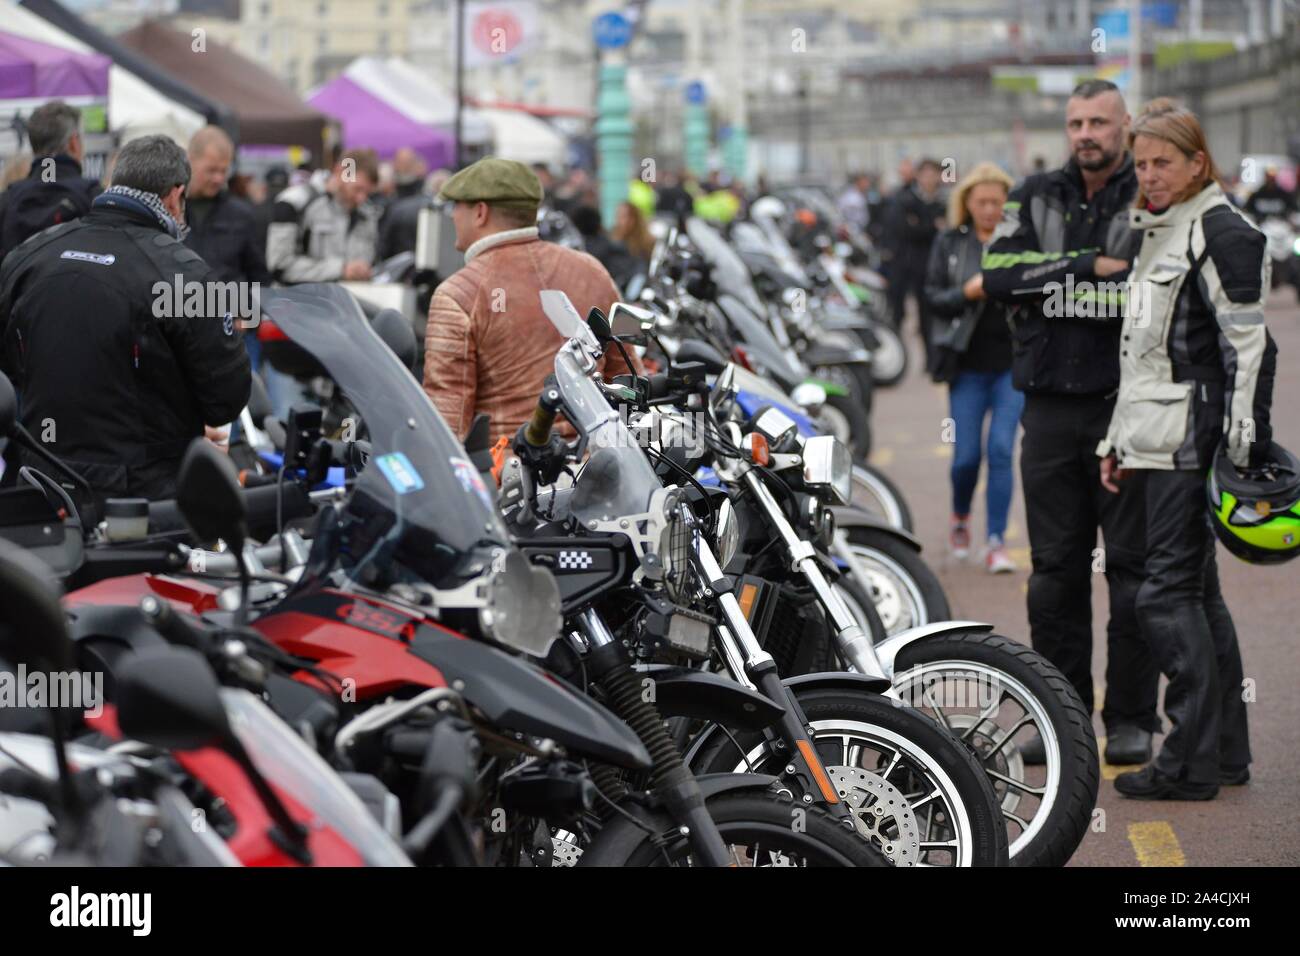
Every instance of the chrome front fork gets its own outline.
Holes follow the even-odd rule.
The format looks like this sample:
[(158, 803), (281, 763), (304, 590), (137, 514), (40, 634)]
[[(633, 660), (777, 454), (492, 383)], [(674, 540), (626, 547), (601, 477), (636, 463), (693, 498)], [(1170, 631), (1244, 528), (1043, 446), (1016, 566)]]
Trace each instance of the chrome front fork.
[(865, 633), (837, 592), (826, 578), (818, 562), (814, 546), (799, 537), (762, 479), (754, 470), (748, 470), (742, 478), (784, 543), (794, 570), (802, 574), (814, 590), (827, 614), (835, 634), (840, 657), (855, 671), (867, 677), (890, 680), (891, 676), (877, 656), (870, 635)]

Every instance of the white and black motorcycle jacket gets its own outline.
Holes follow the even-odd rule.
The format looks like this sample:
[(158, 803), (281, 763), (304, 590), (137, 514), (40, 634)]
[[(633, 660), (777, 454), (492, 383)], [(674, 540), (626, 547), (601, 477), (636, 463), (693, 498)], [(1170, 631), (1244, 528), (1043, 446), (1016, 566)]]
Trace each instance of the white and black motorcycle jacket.
[(1141, 234), (1141, 244), (1130, 275), (1120, 342), (1120, 388), (1107, 435), (1097, 448), (1099, 457), (1114, 454), (1120, 467), (1164, 470), (1209, 468), (1217, 445), (1226, 435), (1230, 457), (1239, 467), (1250, 464), (1253, 450), (1262, 455), (1271, 440), (1270, 410), (1277, 349), (1265, 326), (1264, 301), (1268, 293), (1270, 264), (1263, 234), (1227, 200), (1219, 186), (1213, 182), (1194, 197), (1158, 213), (1138, 208), (1130, 213), (1131, 226)]

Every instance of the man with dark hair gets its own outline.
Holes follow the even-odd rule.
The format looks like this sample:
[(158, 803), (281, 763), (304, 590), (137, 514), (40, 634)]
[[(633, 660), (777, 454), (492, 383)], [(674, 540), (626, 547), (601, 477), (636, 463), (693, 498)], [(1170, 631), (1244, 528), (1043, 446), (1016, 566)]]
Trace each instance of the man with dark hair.
[(895, 325), (902, 329), (907, 296), (912, 295), (916, 299), (921, 335), (928, 368), (932, 351), (931, 334), (931, 312), (924, 293), (925, 274), (931, 248), (946, 215), (940, 191), (942, 169), (937, 161), (928, 158), (922, 160), (916, 168), (914, 179), (901, 187), (891, 203), (888, 236), (893, 248), (888, 294)]
[(347, 280), (362, 281), (370, 278), (378, 243), (378, 212), (368, 201), (379, 184), (379, 162), (374, 150), (354, 149), (343, 153), (332, 169), (322, 191), (310, 182), (302, 182), (287, 189), (277, 197), (272, 222), (268, 229), (266, 251), (267, 265), (277, 280), (286, 284)]
[(204, 436), (204, 427), (232, 422), (247, 401), (250, 389), (249, 363), (232, 313), (217, 314), (208, 307), (213, 297), (202, 293), (212, 273), (199, 255), (183, 244), (185, 197), (191, 173), (185, 150), (163, 135), (128, 141), (118, 156), (110, 188), (95, 199), (85, 217), (44, 230), (15, 249), (0, 267), (0, 364), (21, 393), (21, 420), (30, 432), (86, 479), (98, 496), (172, 498), (181, 458), (193, 438)]
[(13, 184), (0, 197), (0, 260), (28, 237), (50, 226), (75, 219), (87, 212), (93, 199), (101, 190), (99, 183), (82, 175), (84, 147), (80, 130), (80, 110), (56, 99), (35, 110), (27, 121), (26, 126), (34, 158), (28, 177)]
[[(440, 284), (431, 300), (426, 335), (424, 388), (458, 437), (464, 438), (478, 413), (490, 415), (490, 438), (512, 437), (531, 413), (564, 339), (542, 310), (539, 292), (551, 289), (564, 291), (584, 318), (594, 306), (607, 313), (620, 294), (604, 267), (589, 254), (540, 240), (535, 222), (544, 191), (535, 173), (522, 163), (487, 157), (453, 175), (443, 186), (437, 198), (452, 205), (452, 219), (456, 234), (456, 249), (465, 253), (466, 266)], [(605, 377), (629, 371), (615, 350), (604, 358)]]
[[(1102, 715), (1107, 731), (1106, 761), (1113, 764), (1145, 763), (1151, 756), (1151, 733), (1160, 729), (1156, 706), (1158, 672), (1138, 626), (1135, 601), (1143, 577), (1145, 530), (1142, 500), (1128, 489), (1112, 495), (1101, 489), (1096, 448), (1107, 432), (1119, 383), (1122, 314), (1120, 285), (1125, 279), (1136, 246), (1128, 218), (1138, 187), (1127, 143), (1130, 120), (1117, 87), (1106, 80), (1090, 80), (1076, 87), (1066, 106), (1066, 130), (1072, 157), (1062, 169), (1030, 176), (1009, 195), (1003, 221), (984, 255), (983, 287), (987, 297), (1013, 305), (1013, 385), (1025, 393), (1021, 467), (1032, 562), (1027, 601), (1032, 645), (1067, 676), (1090, 713), (1093, 708), (1091, 583), (1094, 572), (1105, 572), (1110, 598), (1106, 692)], [(1106, 547), (1096, 548), (1099, 525)]]

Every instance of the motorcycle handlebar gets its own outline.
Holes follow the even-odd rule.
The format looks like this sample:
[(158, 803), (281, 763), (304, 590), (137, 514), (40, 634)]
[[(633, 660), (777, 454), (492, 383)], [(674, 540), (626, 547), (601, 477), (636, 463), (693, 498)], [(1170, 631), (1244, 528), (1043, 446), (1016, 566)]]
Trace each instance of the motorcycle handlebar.
[[(311, 515), (312, 503), (307, 493), (295, 482), (285, 482), (277, 489), (276, 483), (243, 489), (247, 526), (256, 534), (256, 529), (275, 525), (277, 517), (277, 499), (282, 499), (279, 517), (284, 521)], [(149, 503), (149, 527), (152, 534), (184, 530), (187, 526), (174, 498)]]
[(543, 391), (528, 423), (524, 435), (525, 441), (534, 448), (542, 448), (548, 444), (551, 432), (561, 401), (558, 387), (552, 382), (548, 382)]

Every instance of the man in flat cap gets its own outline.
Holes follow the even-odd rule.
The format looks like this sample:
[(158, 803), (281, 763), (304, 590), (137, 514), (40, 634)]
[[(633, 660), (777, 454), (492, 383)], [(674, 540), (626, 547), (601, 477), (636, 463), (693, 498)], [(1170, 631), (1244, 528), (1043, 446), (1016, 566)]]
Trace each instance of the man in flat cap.
[[(465, 437), (477, 413), (490, 415), (492, 440), (512, 436), (531, 413), (563, 339), (542, 310), (539, 292), (548, 289), (563, 290), (583, 317), (595, 306), (607, 313), (620, 294), (605, 267), (588, 254), (540, 240), (535, 222), (544, 191), (536, 174), (522, 163), (486, 157), (454, 175), (442, 186), (438, 199), (451, 203), (457, 250), (465, 253), (466, 266), (440, 284), (431, 300), (426, 335), (424, 388), (458, 437)], [(629, 372), (616, 350), (604, 359), (605, 378)]]

